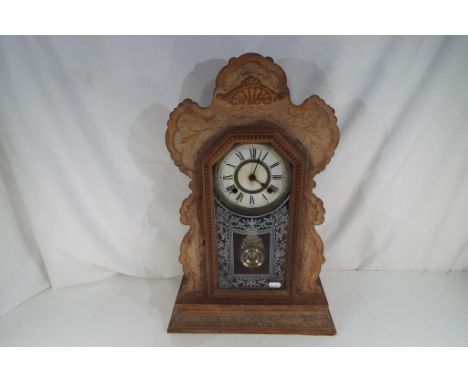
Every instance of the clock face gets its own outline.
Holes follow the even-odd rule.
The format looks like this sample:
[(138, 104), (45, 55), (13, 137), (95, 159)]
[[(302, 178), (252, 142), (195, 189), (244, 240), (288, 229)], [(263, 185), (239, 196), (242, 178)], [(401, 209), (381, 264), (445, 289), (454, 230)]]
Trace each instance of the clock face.
[(270, 144), (257, 144), (250, 143), (235, 145), (218, 163), (215, 169), (215, 184), (217, 194), (220, 200), (234, 211), (246, 215), (258, 215), (270, 211), (283, 202), (289, 193), (290, 183), (290, 165)]

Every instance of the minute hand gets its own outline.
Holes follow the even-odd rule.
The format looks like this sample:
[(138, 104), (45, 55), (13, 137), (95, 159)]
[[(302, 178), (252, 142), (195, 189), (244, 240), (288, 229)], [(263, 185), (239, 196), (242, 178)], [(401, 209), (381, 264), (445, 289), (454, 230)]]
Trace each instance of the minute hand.
[(252, 171), (252, 175), (255, 175), (255, 173), (259, 163), (260, 163), (260, 159), (259, 158), (256, 162), (256, 163), (253, 173)]

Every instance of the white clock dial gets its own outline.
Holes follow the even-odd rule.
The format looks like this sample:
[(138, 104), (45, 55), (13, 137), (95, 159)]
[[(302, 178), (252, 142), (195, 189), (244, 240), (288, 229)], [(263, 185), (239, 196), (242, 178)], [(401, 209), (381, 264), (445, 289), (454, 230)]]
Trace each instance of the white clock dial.
[(290, 165), (271, 145), (250, 143), (235, 146), (217, 165), (215, 171), (215, 181), (217, 194), (223, 202), (235, 210), (251, 215), (266, 212), (279, 205), (285, 198), (289, 192), (290, 176)]

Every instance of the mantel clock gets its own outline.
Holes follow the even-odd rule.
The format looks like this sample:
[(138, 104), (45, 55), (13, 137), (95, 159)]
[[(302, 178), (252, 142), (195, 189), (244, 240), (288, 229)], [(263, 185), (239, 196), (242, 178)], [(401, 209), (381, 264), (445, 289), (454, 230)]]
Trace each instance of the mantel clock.
[(324, 258), (322, 242), (314, 227), (325, 219), (322, 201), (313, 194), (314, 176), (323, 170), (332, 157), (339, 139), (339, 133), (333, 109), (317, 96), (312, 96), (299, 105), (291, 104), (285, 73), (271, 58), (251, 53), (230, 60), (217, 76), (213, 100), (206, 109), (190, 100), (185, 100), (171, 113), (166, 134), (166, 143), (172, 158), (181, 171), (191, 178), (191, 194), (183, 203), (180, 211), (182, 223), (190, 227), (182, 242), (179, 260), (183, 267), (184, 275), (168, 328), (168, 332), (221, 332), (256, 333), (336, 334), (319, 275)]

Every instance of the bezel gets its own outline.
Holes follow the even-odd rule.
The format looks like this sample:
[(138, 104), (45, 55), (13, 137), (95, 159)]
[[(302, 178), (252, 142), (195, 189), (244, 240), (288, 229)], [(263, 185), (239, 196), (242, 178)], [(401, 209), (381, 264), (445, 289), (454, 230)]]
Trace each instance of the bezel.
[[(214, 189), (219, 201), (227, 208), (238, 214), (254, 217), (263, 215), (275, 209), (284, 202), (284, 201), (289, 195), (291, 184), (291, 163), (272, 145), (268, 142), (260, 142), (239, 142), (233, 145), (230, 150), (226, 151), (224, 155), (219, 159), (214, 168), (213, 175), (214, 179)], [(225, 158), (227, 157), (238, 147), (249, 145), (249, 143), (267, 146), (274, 150), (276, 156), (280, 158), (284, 165), (286, 173), (286, 184), (281, 193), (278, 197), (266, 205), (259, 207), (243, 207), (230, 200), (221, 189), (219, 173), (222, 169), (222, 164)], [(240, 189), (247, 194), (259, 194), (259, 192), (254, 192), (243, 189), (241, 185), (236, 180), (236, 174), (241, 166), (256, 161), (253, 159), (246, 159), (236, 167), (233, 180)], [(268, 175), (268, 179), (267, 183), (270, 184), (272, 178), (270, 169), (266, 168)]]

